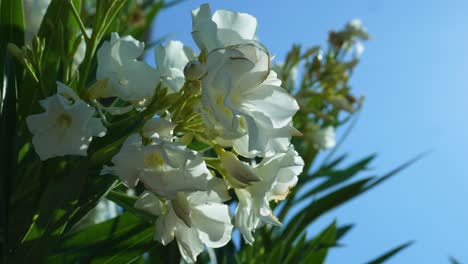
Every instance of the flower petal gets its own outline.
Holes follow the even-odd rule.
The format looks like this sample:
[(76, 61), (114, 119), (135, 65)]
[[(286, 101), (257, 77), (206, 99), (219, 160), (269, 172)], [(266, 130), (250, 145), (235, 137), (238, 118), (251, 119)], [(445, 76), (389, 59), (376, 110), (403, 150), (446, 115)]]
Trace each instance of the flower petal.
[(229, 213), (229, 209), (227, 205), (215, 203), (210, 204), (205, 204), (194, 207), (192, 213), (192, 222), (198, 233), (200, 240), (208, 246), (208, 247), (217, 248), (224, 246), (230, 241), (233, 227)]
[(163, 214), (163, 204), (159, 198), (150, 192), (144, 191), (138, 198), (134, 205), (137, 209), (148, 212), (149, 213), (154, 215), (159, 216)]
[(195, 229), (187, 227), (182, 223), (177, 225), (177, 228), (175, 232), (175, 236), (177, 237), (177, 241), (180, 253), (184, 260), (190, 263), (194, 263), (198, 255), (204, 250), (204, 246), (198, 235), (198, 233)]

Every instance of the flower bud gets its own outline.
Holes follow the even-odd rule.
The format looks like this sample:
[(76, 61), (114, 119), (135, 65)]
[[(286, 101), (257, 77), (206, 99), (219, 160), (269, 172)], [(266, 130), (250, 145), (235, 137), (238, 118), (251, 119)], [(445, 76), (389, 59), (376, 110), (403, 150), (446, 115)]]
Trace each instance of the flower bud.
[(202, 78), (206, 71), (205, 66), (198, 61), (194, 60), (189, 62), (188, 62), (184, 69), (184, 74), (186, 79), (190, 81), (194, 81), (198, 80)]
[(261, 181), (261, 178), (255, 174), (250, 166), (246, 163), (239, 160), (233, 153), (225, 151), (225, 150), (219, 147), (215, 149), (220, 159), (222, 168), (226, 171), (228, 175), (226, 179), (232, 187), (237, 188), (244, 188), (253, 183)]
[(351, 113), (352, 112), (354, 111), (353, 100), (351, 97), (347, 97), (342, 95), (334, 95), (327, 98), (330, 103), (334, 106), (338, 108), (346, 111)]
[(336, 145), (335, 135), (335, 131), (333, 127), (332, 126), (328, 126), (323, 128), (321, 128), (317, 125), (311, 125), (310, 130), (310, 139), (313, 143), (316, 148), (318, 149), (322, 149), (324, 150), (332, 148)]
[(25, 60), (22, 50), (16, 46), (16, 45), (12, 43), (8, 43), (7, 48), (11, 55), (12, 55), (20, 62), (24, 64), (24, 60)]

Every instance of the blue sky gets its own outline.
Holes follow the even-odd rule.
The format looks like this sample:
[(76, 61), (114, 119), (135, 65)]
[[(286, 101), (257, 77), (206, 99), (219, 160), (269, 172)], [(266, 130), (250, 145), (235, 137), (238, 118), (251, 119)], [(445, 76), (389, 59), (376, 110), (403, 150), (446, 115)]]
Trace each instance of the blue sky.
[[(305, 46), (323, 44), (330, 29), (340, 29), (349, 19), (360, 18), (373, 36), (372, 41), (368, 42), (360, 64), (355, 72), (352, 82), (356, 94), (366, 96), (366, 101), (357, 126), (340, 152), (349, 152), (351, 159), (357, 159), (374, 152), (378, 153), (378, 158), (373, 164), (374, 172), (382, 174), (423, 151), (432, 150), (431, 154), (383, 185), (324, 217), (312, 227), (311, 231), (319, 230), (335, 218), (342, 224), (353, 223), (358, 224), (343, 240), (345, 247), (331, 251), (327, 263), (361, 263), (400, 243), (410, 240), (417, 241), (413, 246), (396, 257), (389, 263), (448, 263), (448, 256), (454, 256), (462, 262), (468, 262), (468, 191), (468, 141), (464, 138), (468, 133), (467, 103), (468, 91), (468, 1), (456, 0), (436, 1), (424, 0), (402, 1), (365, 0), (347, 1), (343, 0), (313, 1), (220, 0), (211, 2), (212, 9), (228, 9), (249, 13), (257, 17), (259, 23), (258, 36), (280, 62), (293, 43), (299, 43)], [(164, 11), (155, 22), (154, 39), (169, 33), (174, 33), (173, 38), (195, 47), (190, 35), (191, 27), (190, 10), (207, 1), (191, 0)]]

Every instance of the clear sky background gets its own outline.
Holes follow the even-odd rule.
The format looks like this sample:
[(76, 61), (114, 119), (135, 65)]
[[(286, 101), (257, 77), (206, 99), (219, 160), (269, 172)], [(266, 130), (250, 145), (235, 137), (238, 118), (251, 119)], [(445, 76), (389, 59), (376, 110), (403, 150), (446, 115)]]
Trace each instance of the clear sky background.
[[(259, 23), (258, 36), (280, 62), (293, 43), (309, 46), (324, 43), (329, 29), (340, 29), (349, 19), (360, 18), (374, 38), (368, 42), (360, 64), (354, 74), (352, 84), (356, 95), (364, 95), (366, 99), (358, 124), (340, 152), (349, 152), (351, 161), (375, 152), (380, 156), (373, 164), (374, 172), (382, 174), (423, 151), (432, 150), (430, 155), (389, 181), (327, 215), (310, 228), (312, 232), (322, 228), (336, 217), (341, 224), (352, 223), (358, 224), (343, 240), (345, 247), (331, 250), (326, 263), (362, 263), (403, 242), (415, 240), (415, 244), (393, 259), (390, 263), (449, 263), (448, 256), (454, 256), (463, 263), (468, 263), (468, 116), (468, 0), (386, 0), (330, 0), (326, 1), (306, 0), (299, 1), (255, 0), (221, 0), (210, 2), (213, 9), (227, 9), (249, 13), (257, 17)], [(190, 35), (191, 27), (190, 11), (206, 1), (190, 0), (164, 11), (157, 19), (153, 39), (174, 32), (173, 38), (195, 47)]]

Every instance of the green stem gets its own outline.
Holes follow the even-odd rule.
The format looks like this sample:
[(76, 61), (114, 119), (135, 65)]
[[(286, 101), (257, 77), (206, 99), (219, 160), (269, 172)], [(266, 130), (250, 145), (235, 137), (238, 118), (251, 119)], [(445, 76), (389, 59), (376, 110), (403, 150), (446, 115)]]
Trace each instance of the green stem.
[(74, 2), (70, 0), (69, 2), (72, 12), (73, 15), (80, 28), (82, 34), (85, 39), (85, 42), (88, 43), (89, 43), (90, 39), (88, 35), (87, 34), (86, 29), (80, 17), (80, 16), (73, 3)]
[[(81, 98), (88, 98), (85, 95), (85, 87), (88, 76), (91, 66), (93, 57), (96, 49), (97, 43), (99, 40), (99, 31), (101, 31), (102, 26), (102, 22), (99, 21), (94, 25), (92, 35), (90, 40), (86, 41), (85, 40), (86, 46), (85, 56), (80, 68), (80, 76), (78, 85), (77, 89), (79, 94)], [(102, 10), (101, 2), (98, 1), (96, 13), (96, 17), (100, 17)]]

